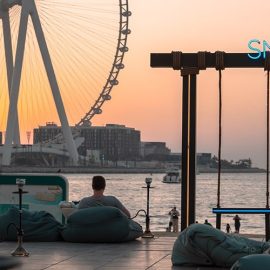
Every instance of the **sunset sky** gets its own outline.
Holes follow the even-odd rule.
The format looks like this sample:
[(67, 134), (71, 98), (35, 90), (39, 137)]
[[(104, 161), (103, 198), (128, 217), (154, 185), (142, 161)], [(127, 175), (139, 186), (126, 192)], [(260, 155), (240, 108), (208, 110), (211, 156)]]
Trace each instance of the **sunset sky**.
[[(181, 140), (182, 80), (178, 71), (170, 69), (150, 69), (150, 52), (167, 52), (173, 51), (192, 52), (204, 51), (249, 52), (247, 45), (250, 39), (255, 39), (270, 41), (269, 15), (270, 5), (269, 1), (232, 0), (206, 1), (194, 0), (185, 1), (181, 0), (129, 0), (129, 7), (132, 12), (130, 23), (131, 34), (128, 40), (129, 51), (124, 58), (125, 69), (119, 75), (120, 84), (112, 90), (112, 100), (103, 106), (103, 113), (92, 120), (93, 125), (104, 125), (108, 123), (123, 124), (141, 131), (142, 141), (164, 141), (173, 152), (181, 152)], [(265, 167), (266, 159), (266, 77), (263, 70), (239, 70), (224, 70), (223, 75), (223, 158), (236, 160), (250, 157), (256, 166)], [(95, 47), (89, 49), (89, 44), (96, 37), (84, 37), (85, 43), (80, 41), (81, 48), (69, 41), (80, 37), (76, 20), (68, 22), (63, 20), (72, 20), (69, 9), (65, 8), (59, 17), (56, 12), (44, 26), (51, 24), (53, 30), (48, 42), (50, 52), (58, 57), (52, 57), (61, 89), (67, 88), (63, 98), (68, 107), (73, 109), (69, 114), (70, 125), (77, 122), (76, 111), (82, 117), (80, 110), (86, 102), (86, 92), (78, 91), (77, 96), (81, 95), (81, 103), (73, 102), (69, 94), (80, 88), (80, 84), (87, 84), (87, 77), (74, 74), (84, 70), (98, 82), (103, 80), (87, 69), (91, 53), (94, 54)], [(197, 152), (210, 152), (217, 155), (218, 131), (218, 73), (209, 69), (201, 72), (198, 78), (198, 115)], [(22, 85), (28, 80), (23, 78), (21, 87), (28, 90), (24, 97), (37, 95), (38, 102), (34, 102), (32, 98), (28, 101), (37, 109), (26, 109), (26, 101), (21, 99), (18, 110), (24, 111), (26, 115), (36, 118), (35, 125), (51, 121), (58, 122), (56, 111), (53, 107), (50, 94), (41, 95), (41, 89), (49, 87), (44, 77), (44, 69), (38, 70), (35, 65), (41, 65), (39, 52), (36, 45), (32, 45), (37, 49), (31, 53), (33, 58), (25, 69), (27, 76), (37, 76), (41, 82), (39, 88), (34, 87), (34, 79), (30, 79), (32, 87)], [(3, 110), (8, 98), (0, 95), (0, 129), (4, 132), (7, 109)], [(81, 18), (84, 23), (89, 16), (86, 8), (79, 9), (73, 8)], [(33, 119), (28, 122), (26, 118), (21, 120), (24, 131), (32, 129)], [(65, 22), (69, 27), (69, 40), (65, 37), (60, 27)], [(71, 58), (64, 61), (56, 60), (65, 51)], [(81, 59), (78, 66), (72, 59), (77, 54)], [(91, 61), (92, 70), (103, 69)], [(103, 33), (104, 39), (111, 37), (108, 26), (107, 32)], [(57, 0), (43, 10), (56, 10), (53, 5)], [(92, 1), (103, 5), (108, 0)], [(101, 30), (103, 25), (101, 19), (97, 25)], [(40, 108), (42, 100), (45, 105), (44, 111)], [(84, 0), (80, 0), (75, 3), (87, 3), (91, 3)], [(39, 114), (47, 117), (38, 120)], [(57, 44), (52, 51), (50, 44)], [(111, 0), (116, 7), (119, 2)], [(44, 6), (48, 2), (39, 0)], [(26, 51), (31, 49), (31, 45), (26, 47)], [(51, 31), (45, 29), (45, 35)], [(115, 50), (111, 50), (112, 57)], [(1, 77), (1, 82), (6, 80)], [(97, 42), (96, 47), (101, 46)], [(77, 80), (73, 80), (73, 75)]]
[[(134, 0), (129, 3), (133, 14), (130, 21), (131, 34), (128, 43), (130, 50), (125, 59), (126, 68), (120, 76), (121, 83), (113, 92), (113, 100), (104, 106), (104, 113), (94, 119), (94, 124), (119, 123), (141, 130), (142, 140), (147, 141), (165, 141), (173, 151), (181, 152), (181, 109), (182, 95), (181, 90), (182, 80), (178, 72), (171, 69), (150, 69), (150, 53), (178, 51), (186, 52), (209, 51), (214, 52), (218, 50), (229, 52), (249, 52), (247, 45), (249, 40), (254, 38), (270, 41), (270, 31), (268, 17), (270, 6), (269, 1), (260, 1), (256, 4), (252, 1), (236, 1), (232, 0), (220, 1), (206, 1), (192, 0), (188, 1), (172, 0), (168, 1), (156, 0)], [(266, 77), (263, 70), (224, 70), (223, 75), (223, 158), (236, 160), (250, 157), (257, 166), (265, 167), (266, 153)], [(201, 71), (198, 80), (198, 117), (197, 152), (211, 152), (217, 155), (218, 125), (218, 73), (210, 69), (206, 71)]]

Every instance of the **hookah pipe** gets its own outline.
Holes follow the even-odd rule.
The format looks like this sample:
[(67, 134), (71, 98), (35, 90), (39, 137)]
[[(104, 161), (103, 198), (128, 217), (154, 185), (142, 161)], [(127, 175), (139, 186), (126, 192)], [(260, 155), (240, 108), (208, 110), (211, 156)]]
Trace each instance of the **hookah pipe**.
[(27, 191), (23, 191), (23, 187), (25, 184), (25, 179), (21, 179), (17, 178), (16, 181), (16, 183), (18, 187), (18, 191), (12, 192), (15, 194), (19, 194), (19, 227), (17, 226), (13, 223), (9, 224), (8, 228), (7, 229), (8, 231), (9, 226), (14, 225), (17, 231), (18, 242), (18, 246), (17, 247), (11, 254), (13, 256), (18, 256), (23, 257), (28, 256), (31, 254), (25, 250), (22, 245), (23, 241), (23, 237), (24, 233), (22, 227), (22, 194), (27, 193), (28, 193)]
[(151, 233), (150, 228), (150, 223), (149, 206), (149, 202), (150, 188), (153, 188), (151, 187), (150, 187), (152, 180), (152, 178), (147, 178), (146, 177), (145, 182), (147, 186), (141, 188), (147, 188), (147, 211), (146, 211), (143, 209), (138, 210), (138, 211), (135, 216), (130, 219), (135, 219), (140, 212), (144, 212), (144, 213), (146, 217), (146, 228), (144, 233), (142, 237), (143, 238), (153, 238), (154, 236), (155, 235)]

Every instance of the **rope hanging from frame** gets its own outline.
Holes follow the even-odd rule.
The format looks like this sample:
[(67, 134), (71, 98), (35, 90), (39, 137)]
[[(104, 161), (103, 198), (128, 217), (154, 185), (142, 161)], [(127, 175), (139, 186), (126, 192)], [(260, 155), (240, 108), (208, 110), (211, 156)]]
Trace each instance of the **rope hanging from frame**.
[(266, 55), (265, 62), (265, 66), (264, 68), (267, 73), (267, 111), (267, 127), (266, 129), (267, 143), (266, 152), (267, 150), (266, 159), (266, 208), (269, 208), (269, 87), (269, 80), (270, 62), (270, 52), (267, 52)]
[(220, 200), (221, 180), (221, 151), (222, 127), (222, 73), (221, 71), (225, 69), (224, 62), (224, 58), (225, 52), (217, 51), (216, 53), (215, 51), (216, 60), (216, 64), (215, 66), (219, 73), (219, 121), (218, 119), (219, 127), (218, 147), (218, 179), (217, 198), (217, 208), (220, 208)]

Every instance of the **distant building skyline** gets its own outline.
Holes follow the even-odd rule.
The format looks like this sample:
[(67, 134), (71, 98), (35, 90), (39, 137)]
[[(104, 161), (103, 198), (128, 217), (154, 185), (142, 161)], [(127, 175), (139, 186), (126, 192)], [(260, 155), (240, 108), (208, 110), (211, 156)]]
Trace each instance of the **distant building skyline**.
[[(113, 160), (111, 161), (138, 159), (140, 156), (140, 132), (134, 128), (127, 127), (123, 125), (115, 124), (106, 124), (106, 126), (81, 126), (75, 128), (80, 133), (77, 136), (84, 138), (84, 140), (78, 148), (78, 153), (84, 156), (87, 154), (87, 150), (99, 150), (101, 158), (105, 160)], [(47, 142), (47, 141), (55, 139), (57, 135), (61, 133), (61, 127), (53, 122), (49, 122), (44, 126), (39, 126), (39, 128), (35, 128), (33, 132), (34, 134), (34, 143)], [(74, 130), (75, 126), (70, 128)]]

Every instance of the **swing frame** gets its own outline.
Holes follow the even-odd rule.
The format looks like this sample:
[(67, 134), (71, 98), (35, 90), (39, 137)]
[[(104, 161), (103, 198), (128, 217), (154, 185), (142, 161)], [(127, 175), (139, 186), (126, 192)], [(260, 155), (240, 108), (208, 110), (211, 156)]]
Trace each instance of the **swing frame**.
[[(257, 59), (251, 59), (247, 53), (233, 53), (217, 52), (213, 53), (209, 52), (185, 53), (179, 51), (168, 53), (150, 53), (150, 66), (153, 68), (172, 68), (179, 71), (183, 78), (182, 85), (182, 169), (181, 173), (182, 179), (181, 202), (181, 231), (191, 224), (195, 223), (196, 183), (196, 122), (197, 76), (200, 70), (204, 70), (208, 68), (214, 68), (218, 70), (220, 75), (219, 85), (221, 90), (221, 70), (227, 68), (264, 68), (267, 72), (267, 89), (268, 87), (267, 102), (267, 124), (267, 183), (265, 217), (265, 237), (267, 241), (270, 239), (270, 215), (268, 211), (269, 207), (269, 144), (269, 82), (270, 56), (267, 51), (266, 58), (261, 57)], [(216, 227), (220, 230), (221, 222), (221, 212), (216, 213)], [(218, 188), (218, 198), (217, 209), (225, 211), (225, 208), (221, 208), (219, 203), (220, 191)], [(250, 56), (257, 57), (256, 53), (249, 53)], [(240, 208), (229, 208), (233, 211), (240, 210)], [(220, 173), (220, 157), (219, 159), (219, 175)]]

